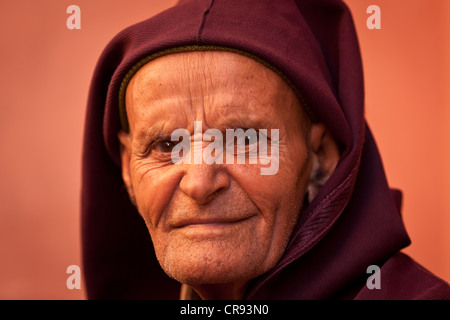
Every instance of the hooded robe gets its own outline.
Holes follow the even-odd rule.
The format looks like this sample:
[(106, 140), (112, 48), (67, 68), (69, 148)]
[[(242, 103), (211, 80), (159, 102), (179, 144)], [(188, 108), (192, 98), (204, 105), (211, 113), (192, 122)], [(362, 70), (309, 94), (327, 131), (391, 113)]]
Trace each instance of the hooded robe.
[[(124, 112), (124, 91), (129, 80), (142, 65), (161, 56), (181, 51), (224, 50), (246, 55), (275, 71), (289, 83), (312, 120), (324, 123), (339, 145), (341, 157), (335, 171), (314, 199), (299, 214), (298, 222), (282, 257), (273, 269), (249, 282), (244, 299), (450, 299), (450, 286), (399, 251), (410, 244), (401, 216), (401, 192), (389, 188), (376, 144), (364, 118), (364, 92), (362, 66), (358, 42), (351, 14), (341, 0), (185, 0), (156, 16), (127, 28), (114, 37), (104, 50), (95, 69), (88, 99), (83, 150), (82, 201), (82, 240), (84, 274), (88, 299), (179, 299), (181, 284), (165, 275), (156, 258), (150, 236), (144, 222), (131, 202), (122, 180), (119, 142), (116, 134), (128, 124)], [(368, 266), (379, 266), (379, 289), (367, 284)]]

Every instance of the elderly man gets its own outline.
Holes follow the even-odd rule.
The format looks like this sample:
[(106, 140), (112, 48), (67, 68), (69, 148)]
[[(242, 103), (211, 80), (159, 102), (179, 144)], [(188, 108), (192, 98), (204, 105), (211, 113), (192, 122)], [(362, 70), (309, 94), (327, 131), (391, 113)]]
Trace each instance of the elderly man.
[[(449, 285), (429, 273), (400, 251), (410, 243), (401, 221), (399, 193), (388, 188), (378, 152), (363, 116), (364, 99), (359, 51), (351, 17), (345, 5), (339, 0), (254, 1), (184, 0), (167, 11), (124, 30), (107, 46), (96, 68), (89, 97), (83, 160), (83, 250), (88, 298), (146, 298), (231, 299), (450, 299)], [(377, 270), (372, 284), (367, 270)]]

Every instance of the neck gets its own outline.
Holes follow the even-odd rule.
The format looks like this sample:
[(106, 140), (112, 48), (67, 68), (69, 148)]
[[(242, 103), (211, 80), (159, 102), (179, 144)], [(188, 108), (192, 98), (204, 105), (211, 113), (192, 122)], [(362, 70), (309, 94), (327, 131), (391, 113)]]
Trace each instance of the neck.
[(204, 300), (238, 300), (243, 299), (246, 287), (246, 283), (242, 284), (243, 283), (234, 283), (230, 284), (205, 284), (193, 286), (193, 288), (198, 295)]

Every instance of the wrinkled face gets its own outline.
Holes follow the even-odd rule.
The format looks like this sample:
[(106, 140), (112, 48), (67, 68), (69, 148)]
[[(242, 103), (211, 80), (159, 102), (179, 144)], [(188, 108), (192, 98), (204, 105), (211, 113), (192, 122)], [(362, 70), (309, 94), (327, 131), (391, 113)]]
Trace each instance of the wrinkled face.
[[(311, 169), (311, 162), (308, 156), (308, 123), (296, 96), (288, 85), (272, 71), (249, 58), (230, 52), (193, 52), (174, 54), (159, 58), (142, 67), (132, 79), (127, 89), (126, 102), (130, 133), (118, 134), (124, 147), (122, 154), (124, 180), (150, 233), (158, 260), (167, 274), (181, 282), (194, 286), (204, 284), (243, 283), (271, 269), (282, 256), (301, 209)], [(279, 141), (278, 172), (272, 175), (261, 175), (261, 168), (270, 166), (259, 161), (255, 164), (204, 163), (200, 164), (172, 163), (171, 152), (174, 144), (171, 140), (172, 131), (182, 128), (187, 129), (194, 139), (194, 121), (202, 121), (202, 132), (214, 128), (225, 134), (226, 129), (247, 128), (260, 129), (279, 129)], [(203, 142), (201, 147), (206, 148), (209, 142)]]

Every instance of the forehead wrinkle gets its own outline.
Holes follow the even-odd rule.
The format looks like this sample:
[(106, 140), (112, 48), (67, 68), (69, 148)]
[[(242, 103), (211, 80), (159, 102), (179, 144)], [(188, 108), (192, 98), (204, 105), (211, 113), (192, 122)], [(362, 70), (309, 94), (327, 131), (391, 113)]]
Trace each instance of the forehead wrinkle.
[[(282, 112), (280, 102), (284, 101), (288, 103), (293, 102), (287, 96), (289, 93), (286, 89), (291, 90), (283, 80), (270, 70), (263, 66), (251, 60), (250, 64), (242, 69), (238, 69), (236, 73), (231, 75), (231, 78), (227, 77), (227, 81), (219, 83), (226, 89), (220, 90), (220, 94), (213, 96), (221, 98), (215, 99), (221, 103), (213, 105), (213, 112), (208, 113), (206, 117), (207, 121), (223, 123), (230, 122), (235, 126), (242, 127), (248, 126), (249, 123), (256, 127), (265, 127), (271, 124), (275, 124), (273, 120), (277, 117), (278, 112)], [(266, 114), (261, 111), (263, 108), (266, 112), (270, 111), (270, 114)], [(264, 108), (269, 105), (273, 106), (270, 108)]]
[[(193, 120), (205, 122), (204, 120), (205, 96), (205, 92), (208, 92), (208, 89), (206, 88), (207, 84), (205, 73), (205, 65), (202, 58), (203, 57), (202, 52), (195, 52), (194, 54), (190, 54), (182, 53), (178, 56), (179, 60), (179, 65), (184, 67), (186, 70), (187, 83), (186, 86), (188, 89), (188, 98), (191, 114), (194, 115)], [(200, 92), (196, 91), (200, 88)], [(201, 85), (195, 85), (199, 83)], [(202, 99), (198, 99), (199, 96)]]
[[(132, 79), (127, 90), (127, 101), (130, 87), (133, 94), (133, 103), (144, 105), (148, 104), (150, 108), (141, 108), (138, 116), (143, 119), (146, 115), (150, 118), (163, 119), (171, 118), (167, 112), (183, 122), (183, 127), (193, 127), (193, 120), (203, 121), (203, 130), (216, 125), (227, 126), (226, 122), (232, 122), (234, 126), (243, 127), (250, 122), (267, 124), (271, 117), (282, 111), (283, 105), (278, 105), (286, 93), (286, 84), (283, 88), (284, 80), (267, 68), (250, 58), (241, 56), (235, 53), (208, 51), (200, 52), (176, 53), (153, 60), (139, 70)], [(274, 105), (270, 109), (270, 114), (264, 115), (259, 109), (265, 105)], [(127, 102), (127, 113), (129, 105)]]
[(133, 125), (129, 126), (134, 128), (133, 132), (137, 139), (140, 139), (161, 134), (166, 135), (168, 131), (183, 126), (187, 123), (185, 114), (179, 112), (180, 109), (177, 105), (181, 103), (176, 99), (169, 98), (165, 99), (160, 99), (148, 102), (144, 100), (138, 109), (134, 107)]
[[(147, 133), (153, 131), (145, 128), (145, 123), (150, 123), (154, 126), (159, 121), (179, 122), (182, 126), (187, 123), (188, 113), (187, 105), (192, 105), (188, 95), (182, 92), (180, 87), (176, 81), (171, 81), (165, 75), (164, 68), (167, 72), (176, 67), (170, 64), (162, 64), (155, 60), (150, 62), (139, 70), (131, 80), (127, 88), (126, 95), (126, 102), (127, 112), (130, 124), (130, 133), (136, 124), (141, 128), (140, 139), (148, 135)], [(180, 74), (179, 67), (178, 69), (176, 74)], [(167, 123), (161, 125), (165, 127)]]
[(234, 126), (241, 126), (238, 124), (243, 122), (243, 115), (239, 115), (239, 105), (247, 104), (247, 101), (238, 101), (247, 95), (243, 94), (243, 79), (251, 77), (245, 70), (248, 66), (248, 61), (242, 61), (242, 59), (248, 59), (234, 53), (224, 52), (203, 52), (199, 59), (202, 68), (203, 82), (203, 87), (206, 92), (204, 96), (203, 118), (209, 128), (214, 123), (219, 126), (226, 127), (225, 123), (229, 120), (234, 122)]
[(204, 121), (205, 98), (211, 90), (211, 85), (207, 82), (210, 64), (203, 61), (203, 52), (196, 52), (194, 53), (178, 53), (156, 59), (152, 71), (159, 76), (159, 86), (155, 90), (157, 95), (164, 97), (164, 101), (161, 105), (172, 99), (168, 106), (173, 106), (176, 112), (177, 116), (184, 115), (185, 127), (193, 126), (193, 120)]
[[(242, 88), (245, 81), (259, 81), (251, 74), (253, 60), (234, 53), (208, 51), (206, 52), (200, 52), (178, 53), (167, 57), (175, 62), (172, 70), (176, 73), (182, 73), (181, 78), (188, 81), (184, 84), (187, 89), (184, 93), (187, 94), (191, 113), (194, 117), (191, 121), (195, 120), (203, 122), (203, 130), (212, 126), (212, 122), (217, 119), (224, 119), (228, 117), (235, 117), (227, 106), (232, 105), (238, 105), (243, 103), (236, 103), (236, 99), (242, 99), (241, 97), (248, 96), (248, 92), (244, 92)], [(263, 69), (265, 67), (257, 65)], [(244, 68), (244, 74), (241, 73)]]

